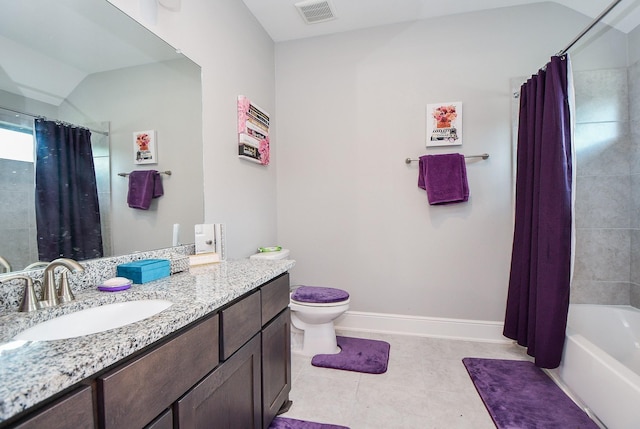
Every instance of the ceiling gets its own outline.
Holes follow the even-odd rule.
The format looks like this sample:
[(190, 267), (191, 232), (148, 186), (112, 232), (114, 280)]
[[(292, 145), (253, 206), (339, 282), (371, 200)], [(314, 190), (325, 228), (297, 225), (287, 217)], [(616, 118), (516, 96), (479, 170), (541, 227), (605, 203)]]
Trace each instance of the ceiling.
[[(497, 8), (544, 2), (540, 0), (364, 0), (329, 0), (337, 19), (308, 25), (302, 18), (298, 10), (294, 5), (303, 0), (242, 0), (275, 42), (311, 37), (365, 28), (377, 26)], [(640, 22), (640, 0), (622, 0), (607, 16), (603, 21), (625, 33), (634, 29)], [(553, 2), (573, 9), (591, 18), (595, 18), (613, 2), (610, 0), (555, 0)]]
[[(159, 39), (139, 24), (131, 25), (131, 20), (105, 0), (31, 0), (27, 2), (12, 0), (0, 0), (0, 50), (2, 57), (0, 68), (0, 89), (57, 105), (68, 95), (85, 76), (102, 71), (175, 58), (176, 51), (165, 43), (156, 44)], [(275, 42), (311, 37), (377, 26), (468, 12), (541, 2), (537, 0), (330, 0), (337, 18), (323, 23), (306, 24), (295, 6), (300, 0), (242, 0)], [(603, 21), (626, 33), (634, 29), (640, 22), (640, 0), (622, 0)], [(610, 4), (612, 0), (554, 0), (560, 4), (593, 18), (597, 16)]]

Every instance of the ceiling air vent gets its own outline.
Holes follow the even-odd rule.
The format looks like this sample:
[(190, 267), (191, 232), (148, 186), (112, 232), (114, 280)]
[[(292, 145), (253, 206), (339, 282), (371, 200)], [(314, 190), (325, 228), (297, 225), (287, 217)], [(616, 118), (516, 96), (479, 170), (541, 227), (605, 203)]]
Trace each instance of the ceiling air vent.
[(331, 5), (328, 0), (309, 0), (295, 3), (296, 8), (298, 9), (306, 23), (311, 24), (328, 21), (336, 18)]

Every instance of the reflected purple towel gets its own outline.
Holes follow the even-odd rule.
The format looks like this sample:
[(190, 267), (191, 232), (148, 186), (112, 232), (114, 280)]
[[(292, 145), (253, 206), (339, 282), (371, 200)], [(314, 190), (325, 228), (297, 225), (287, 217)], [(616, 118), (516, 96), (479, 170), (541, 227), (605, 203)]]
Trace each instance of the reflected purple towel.
[(127, 198), (128, 207), (145, 210), (148, 210), (150, 206), (152, 198), (156, 198), (163, 195), (163, 187), (161, 177), (157, 170), (143, 170), (139, 171), (134, 171), (129, 174), (129, 188)]
[(419, 158), (419, 169), (418, 186), (427, 191), (429, 205), (456, 203), (468, 201), (469, 193), (469, 189), (467, 180), (465, 160), (463, 155), (456, 153), (451, 154), (433, 155), (424, 155)]

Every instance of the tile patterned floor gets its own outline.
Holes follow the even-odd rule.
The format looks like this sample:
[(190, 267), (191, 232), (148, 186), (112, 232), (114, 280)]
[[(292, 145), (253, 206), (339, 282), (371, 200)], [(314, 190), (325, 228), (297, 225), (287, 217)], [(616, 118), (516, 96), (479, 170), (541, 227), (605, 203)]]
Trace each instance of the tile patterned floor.
[(391, 344), (388, 372), (378, 375), (312, 367), (310, 358), (293, 353), (291, 399), (294, 403), (284, 417), (342, 425), (355, 429), (492, 429), (495, 427), (461, 361), (465, 357), (474, 357), (516, 359), (530, 359), (521, 347), (510, 344), (498, 344), (406, 336), (340, 331), (338, 335), (384, 340)]

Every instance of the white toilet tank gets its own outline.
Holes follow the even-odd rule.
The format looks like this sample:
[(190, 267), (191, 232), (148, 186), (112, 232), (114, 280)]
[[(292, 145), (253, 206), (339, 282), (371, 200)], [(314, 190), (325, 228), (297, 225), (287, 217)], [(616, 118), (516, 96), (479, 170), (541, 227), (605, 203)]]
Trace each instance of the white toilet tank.
[(250, 259), (265, 260), (272, 260), (287, 259), (289, 255), (290, 251), (287, 249), (282, 249), (278, 251), (265, 252), (261, 252), (254, 254), (249, 257)]

